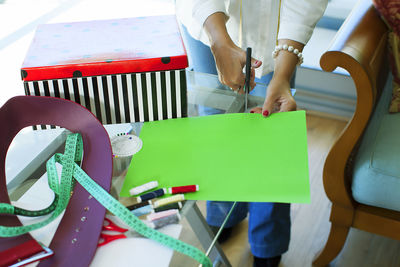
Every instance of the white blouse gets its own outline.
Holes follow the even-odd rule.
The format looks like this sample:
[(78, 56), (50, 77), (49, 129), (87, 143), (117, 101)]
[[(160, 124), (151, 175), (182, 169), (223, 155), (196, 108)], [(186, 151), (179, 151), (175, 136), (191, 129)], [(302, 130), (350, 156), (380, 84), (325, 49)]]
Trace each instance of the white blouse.
[[(305, 44), (309, 41), (316, 24), (323, 14), (329, 0), (281, 0), (280, 24), (278, 32), (279, 0), (242, 0), (242, 48), (252, 47), (252, 56), (256, 59), (263, 61), (262, 66), (256, 70), (256, 76), (260, 77), (272, 71), (274, 66), (273, 58), (271, 54), (276, 44), (276, 39), (290, 39)], [(203, 25), (208, 16), (217, 12), (224, 12), (229, 18), (226, 25), (229, 34), (232, 39), (238, 46), (240, 17), (240, 0), (176, 0), (176, 12), (178, 19), (188, 30), (192, 37), (203, 42), (204, 44), (209, 45), (208, 37), (203, 29)]]

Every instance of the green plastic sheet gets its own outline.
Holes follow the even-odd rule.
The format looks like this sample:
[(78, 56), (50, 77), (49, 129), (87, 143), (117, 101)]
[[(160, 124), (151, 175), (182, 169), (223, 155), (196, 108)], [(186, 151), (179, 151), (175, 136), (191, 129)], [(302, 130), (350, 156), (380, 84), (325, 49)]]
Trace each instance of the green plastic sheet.
[(246, 113), (213, 115), (209, 116), (174, 119), (144, 123), (140, 136), (143, 142), (143, 149), (133, 156), (120, 196), (129, 196), (129, 189), (154, 180), (159, 182), (159, 188), (195, 184), (199, 185), (199, 191), (194, 193), (185, 193), (185, 199), (197, 200), (302, 203), (310, 203), (306, 124), (305, 111), (292, 111), (294, 112), (276, 113), (264, 119), (261, 114), (252, 114)]

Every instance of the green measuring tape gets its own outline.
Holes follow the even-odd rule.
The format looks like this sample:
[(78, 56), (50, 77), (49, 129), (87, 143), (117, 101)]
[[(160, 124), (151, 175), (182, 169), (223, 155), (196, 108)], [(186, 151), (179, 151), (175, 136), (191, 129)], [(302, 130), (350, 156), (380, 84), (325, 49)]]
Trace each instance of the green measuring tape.
[(0, 203), (0, 213), (4, 214), (8, 214), (19, 215), (29, 217), (36, 217), (46, 215), (54, 211), (57, 206), (58, 201), (60, 196), (56, 195), (55, 196), (53, 202), (47, 208), (33, 211), (24, 209), (10, 205), (4, 203)]
[[(18, 208), (6, 203), (0, 203), (0, 213), (5, 214), (11, 214), (27, 216), (41, 216), (52, 212), (51, 216), (43, 221), (29, 225), (12, 227), (0, 226), (0, 237), (9, 237), (21, 235), (39, 228), (43, 227), (51, 222), (66, 209), (70, 199), (72, 191), (76, 181), (80, 183), (96, 200), (130, 227), (140, 234), (158, 242), (179, 252), (191, 257), (206, 267), (212, 267), (210, 259), (200, 250), (192, 246), (149, 227), (134, 215), (125, 207), (105, 190), (90, 178), (79, 166), (76, 162), (80, 161), (82, 157), (83, 148), (81, 135), (77, 133), (68, 135), (64, 154), (57, 153), (49, 159), (46, 165), (49, 186), (55, 194), (55, 198), (50, 206), (42, 210), (34, 211), (30, 211)], [(59, 181), (55, 163), (58, 162), (63, 166), (61, 174), (61, 181)]]

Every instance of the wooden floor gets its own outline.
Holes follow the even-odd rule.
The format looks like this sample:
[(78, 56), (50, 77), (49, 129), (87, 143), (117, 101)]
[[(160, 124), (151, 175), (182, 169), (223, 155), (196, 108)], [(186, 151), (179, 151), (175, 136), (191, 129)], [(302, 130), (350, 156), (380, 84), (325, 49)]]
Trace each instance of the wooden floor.
[[(280, 266), (295, 267), (303, 267), (310, 266), (314, 256), (324, 245), (329, 233), (330, 225), (329, 219), (330, 203), (325, 194), (322, 183), (322, 171), (325, 158), (330, 148), (345, 126), (347, 122), (307, 115), (309, 164), (311, 191), (311, 204), (292, 204), (292, 219), (291, 240), (289, 251), (284, 254)], [(358, 230), (352, 229), (343, 250), (331, 265), (335, 267), (346, 267), (361, 266), (366, 267), (389, 266), (400, 266), (400, 242)], [(253, 261), (247, 238), (247, 219), (234, 228), (232, 238), (222, 245), (225, 252), (233, 267), (251, 267)], [(205, 203), (198, 201), (199, 208), (205, 213)], [(180, 264), (175, 261), (172, 266), (190, 266)], [(194, 239), (188, 241), (192, 244), (197, 244)]]

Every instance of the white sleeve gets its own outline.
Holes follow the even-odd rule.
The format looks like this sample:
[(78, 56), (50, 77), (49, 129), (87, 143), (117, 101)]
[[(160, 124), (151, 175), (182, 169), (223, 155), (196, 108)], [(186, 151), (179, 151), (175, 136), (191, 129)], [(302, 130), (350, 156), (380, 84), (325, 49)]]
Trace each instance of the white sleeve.
[(311, 37), (314, 28), (316, 24), (322, 16), (327, 6), (328, 0), (281, 0), (282, 2), (280, 18), (280, 24), (278, 36), (278, 39), (288, 39), (296, 41), (305, 44), (308, 42)]
[(179, 21), (184, 24), (192, 36), (196, 39), (200, 39), (203, 29), (203, 25), (206, 19), (212, 14), (218, 12), (223, 12), (228, 16), (224, 0), (176, 0), (176, 13)]

